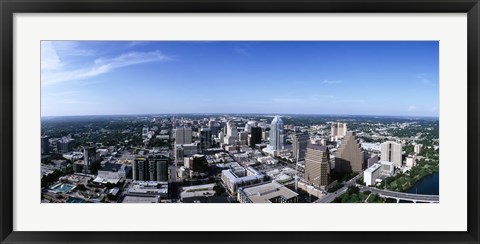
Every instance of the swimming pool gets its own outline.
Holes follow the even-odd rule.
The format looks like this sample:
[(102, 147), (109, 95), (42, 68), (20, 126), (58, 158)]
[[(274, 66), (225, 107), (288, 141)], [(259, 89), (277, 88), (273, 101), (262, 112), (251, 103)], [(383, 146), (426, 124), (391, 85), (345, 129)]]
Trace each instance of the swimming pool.
[(74, 188), (76, 186), (69, 184), (64, 184), (62, 183), (58, 184), (50, 188), (56, 192), (66, 193), (67, 192)]
[(82, 199), (74, 197), (71, 197), (65, 202), (70, 203), (86, 203), (86, 201)]

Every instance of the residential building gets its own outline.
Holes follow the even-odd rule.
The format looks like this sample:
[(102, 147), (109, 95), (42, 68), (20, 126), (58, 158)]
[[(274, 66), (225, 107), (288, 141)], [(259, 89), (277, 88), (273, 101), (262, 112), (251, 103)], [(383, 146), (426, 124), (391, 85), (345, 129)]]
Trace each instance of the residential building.
[(380, 156), (381, 161), (389, 161), (394, 163), (396, 167), (401, 167), (402, 165), (402, 145), (399, 143), (391, 141), (388, 141), (381, 144), (381, 158)]

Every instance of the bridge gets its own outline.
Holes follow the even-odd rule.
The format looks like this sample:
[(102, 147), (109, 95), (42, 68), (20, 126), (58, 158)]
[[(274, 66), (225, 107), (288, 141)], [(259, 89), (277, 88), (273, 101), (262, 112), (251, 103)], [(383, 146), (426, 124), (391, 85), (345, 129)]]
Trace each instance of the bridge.
[(416, 194), (400, 192), (391, 191), (368, 187), (362, 186), (358, 187), (364, 191), (369, 191), (373, 193), (375, 193), (382, 197), (396, 199), (398, 203), (400, 200), (411, 201), (415, 203), (417, 202), (438, 203), (439, 203), (439, 195), (430, 195)]

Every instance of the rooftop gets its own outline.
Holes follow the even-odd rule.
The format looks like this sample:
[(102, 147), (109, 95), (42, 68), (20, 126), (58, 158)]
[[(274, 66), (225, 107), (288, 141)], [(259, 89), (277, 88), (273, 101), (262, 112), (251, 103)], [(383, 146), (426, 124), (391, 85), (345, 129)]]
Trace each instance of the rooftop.
[(278, 197), (282, 197), (286, 199), (290, 199), (299, 195), (297, 193), (278, 183), (274, 181), (268, 183), (264, 183), (247, 187), (242, 187), (240, 190), (254, 203), (267, 203), (271, 202), (270, 199)]

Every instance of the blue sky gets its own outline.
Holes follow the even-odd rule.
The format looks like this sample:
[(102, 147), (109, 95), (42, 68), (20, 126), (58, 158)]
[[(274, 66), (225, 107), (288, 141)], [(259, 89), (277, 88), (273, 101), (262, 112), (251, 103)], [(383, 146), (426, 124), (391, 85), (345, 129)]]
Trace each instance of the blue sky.
[(99, 42), (85, 41), (41, 41), (41, 82), (42, 116), (79, 115), (153, 114), (162, 113), (242, 113), (379, 115), (438, 116), (439, 91), (438, 80), (438, 41), (404, 42), (363, 42), (347, 41), (343, 42), (305, 41), (221, 41), (217, 42), (163, 41), (156, 42), (106, 41)]

